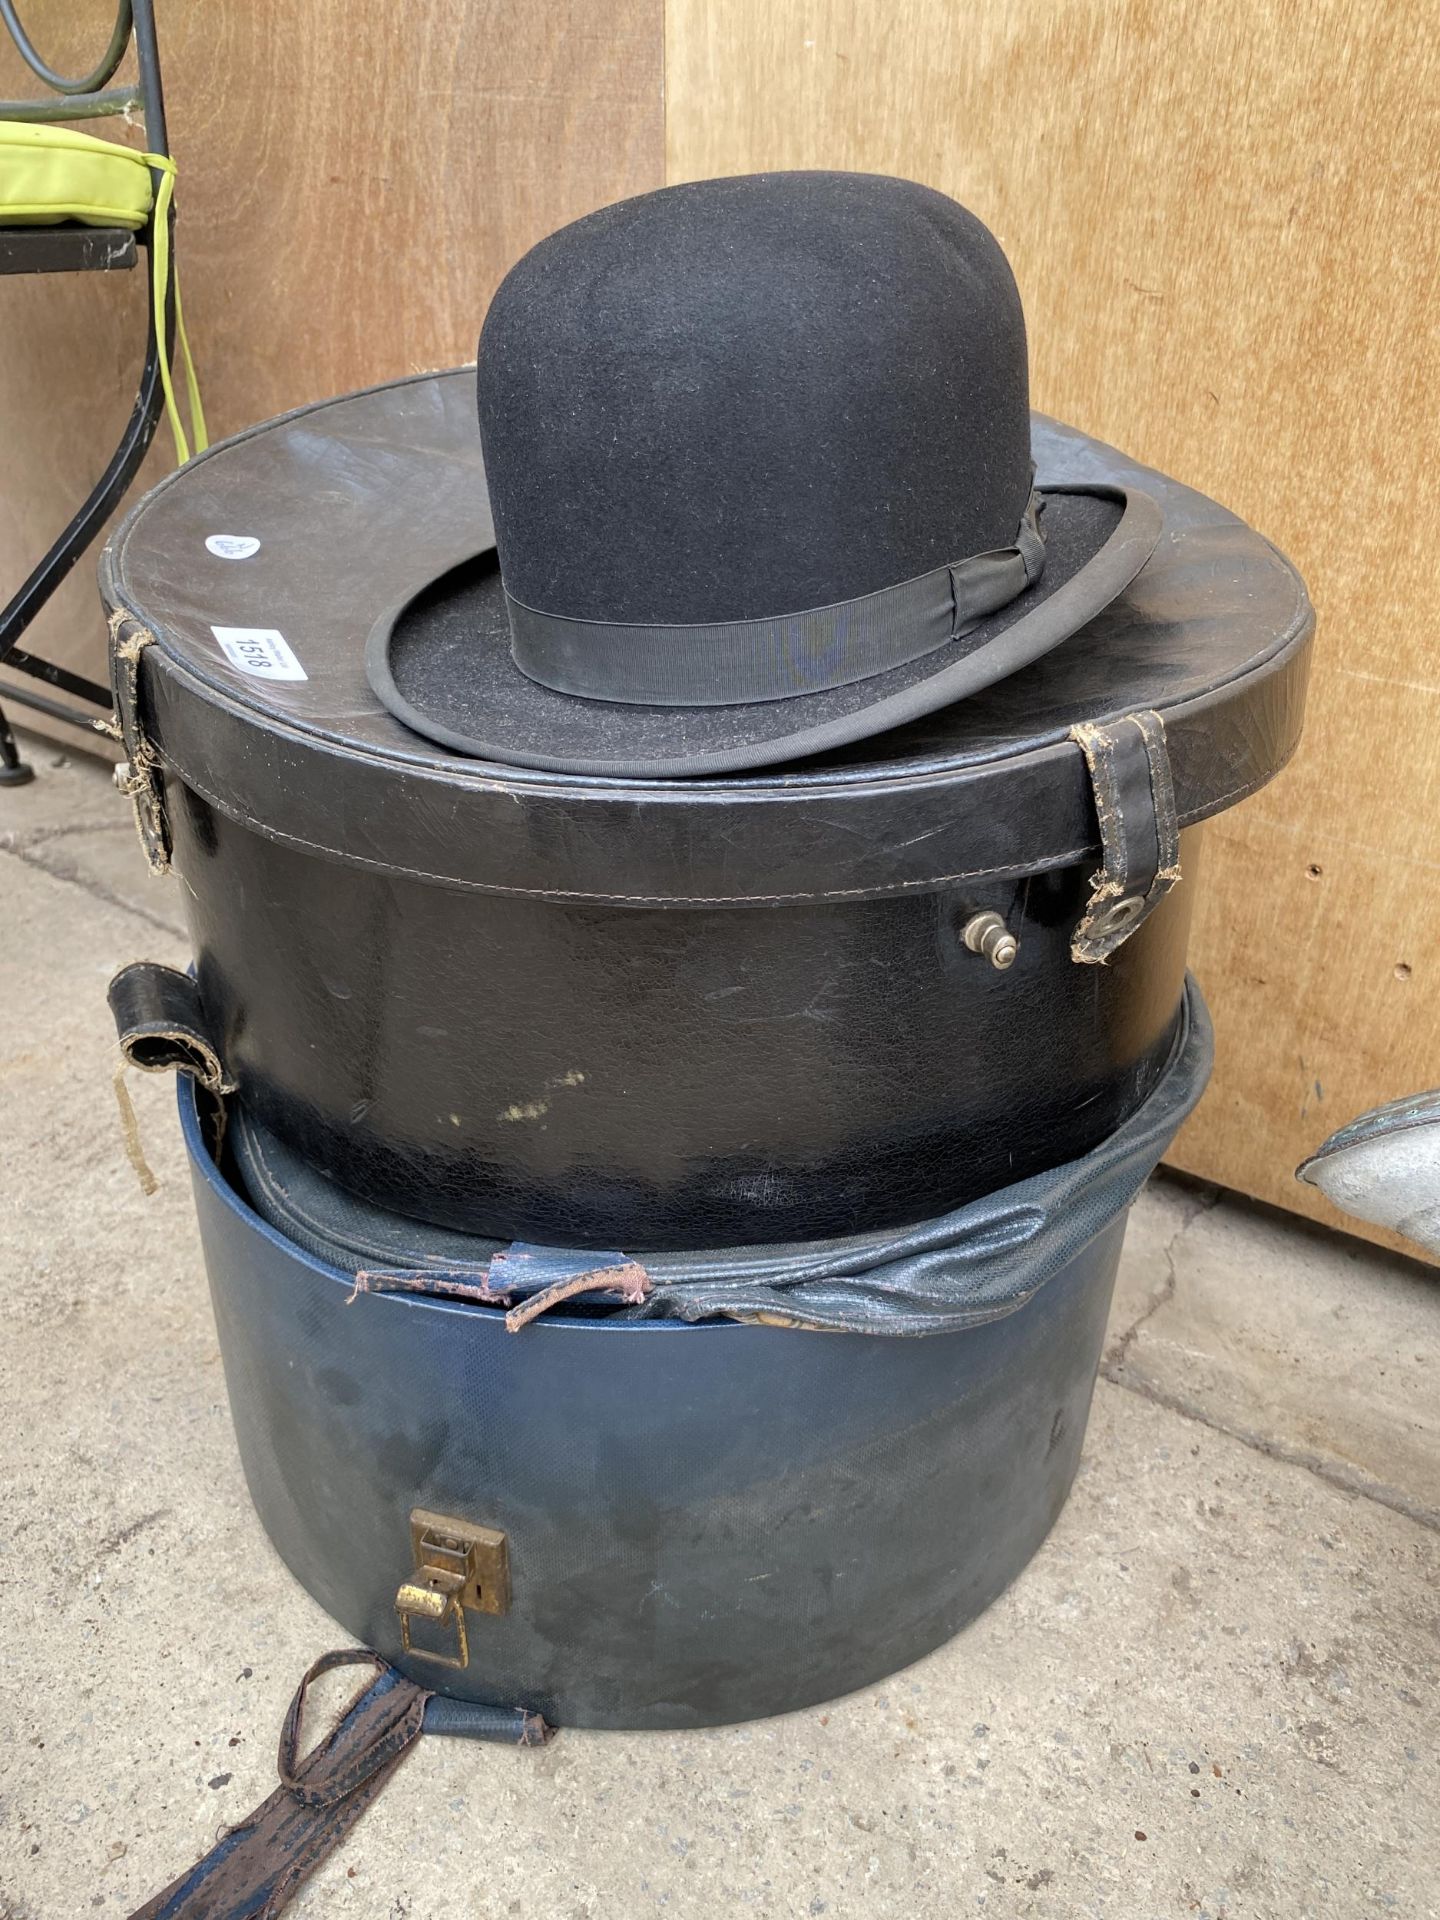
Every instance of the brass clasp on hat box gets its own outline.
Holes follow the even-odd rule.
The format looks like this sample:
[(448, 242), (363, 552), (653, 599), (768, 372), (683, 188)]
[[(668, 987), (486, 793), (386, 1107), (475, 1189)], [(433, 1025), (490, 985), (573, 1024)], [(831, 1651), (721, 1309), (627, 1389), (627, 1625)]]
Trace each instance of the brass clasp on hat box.
[[(395, 1607), (400, 1619), (402, 1644), (407, 1655), (462, 1670), (470, 1661), (465, 1610), (496, 1615), (507, 1613), (511, 1604), (507, 1537), (503, 1531), (418, 1509), (410, 1514), (413, 1571), (396, 1592)], [(412, 1619), (425, 1619), (454, 1633), (454, 1652), (414, 1644), (412, 1637)]]

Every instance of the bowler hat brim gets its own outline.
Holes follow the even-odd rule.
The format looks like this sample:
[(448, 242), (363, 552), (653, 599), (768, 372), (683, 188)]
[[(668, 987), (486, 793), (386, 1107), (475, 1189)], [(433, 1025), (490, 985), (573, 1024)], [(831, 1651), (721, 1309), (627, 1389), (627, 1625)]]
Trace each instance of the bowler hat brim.
[(881, 674), (826, 690), (758, 703), (687, 708), (631, 705), (557, 692), (527, 677), (512, 659), (506, 603), (493, 545), (451, 568), (378, 621), (369, 638), (367, 667), (372, 687), (387, 708), (416, 733), (459, 754), (520, 766), (595, 776), (672, 778), (746, 771), (803, 759), (906, 725), (1000, 681), (1072, 638), (1122, 593), (1153, 553), (1163, 525), (1159, 505), (1139, 490), (1098, 485), (1042, 487), (1046, 564), (1037, 582), (965, 634), (964, 651), (946, 646)]

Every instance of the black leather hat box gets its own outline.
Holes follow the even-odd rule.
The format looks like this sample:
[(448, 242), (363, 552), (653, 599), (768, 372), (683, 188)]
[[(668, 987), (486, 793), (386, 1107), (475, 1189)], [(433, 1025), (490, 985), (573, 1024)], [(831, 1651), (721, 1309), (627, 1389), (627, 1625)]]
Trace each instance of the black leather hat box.
[(1202, 822), (1265, 784), (1298, 743), (1312, 618), (1302, 583), (1286, 559), (1230, 512), (1076, 431), (1034, 419), (1038, 479), (1139, 485), (1160, 503), (1166, 524), (1153, 558), (1107, 611), (1028, 669), (930, 718), (818, 759), (751, 775), (648, 782), (532, 771), (464, 758), (414, 735), (370, 692), (367, 636), (444, 570), (494, 566), (471, 371), (417, 377), (302, 410), (217, 446), (154, 489), (118, 530), (102, 562), (128, 786), (152, 864), (182, 875), (203, 1015), (247, 1113), (335, 1180), (380, 1206), (495, 1239), (672, 1250), (863, 1232), (929, 1217), (1091, 1150), (1143, 1103), (1164, 1072), (1179, 1027)]

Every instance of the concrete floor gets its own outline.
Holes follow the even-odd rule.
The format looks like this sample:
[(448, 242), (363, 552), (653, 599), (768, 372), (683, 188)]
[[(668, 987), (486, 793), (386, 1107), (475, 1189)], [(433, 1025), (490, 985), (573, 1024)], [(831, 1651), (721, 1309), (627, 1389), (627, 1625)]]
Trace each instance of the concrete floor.
[[(1050, 1541), (1017, 1585), (958, 1641), (879, 1688), (785, 1719), (690, 1735), (565, 1735), (540, 1753), (422, 1741), (347, 1844), (296, 1899), (297, 1914), (445, 1920), (445, 1916), (850, 1915), (1226, 1920), (1439, 1913), (1440, 1587), (1440, 1283), (1432, 1272), (1207, 1190), (1160, 1178), (1135, 1209), (1080, 1481)], [(36, 784), (0, 794), (4, 1281), (0, 1443), (6, 1493), (0, 1537), (0, 1920), (130, 1912), (271, 1791), (279, 1721), (300, 1671), (341, 1636), (282, 1570), (251, 1513), (235, 1456), (167, 1081), (135, 1085), (145, 1144), (162, 1186), (145, 1200), (119, 1143), (104, 984), (127, 959), (184, 957), (179, 881), (150, 879), (104, 769), (35, 742)]]

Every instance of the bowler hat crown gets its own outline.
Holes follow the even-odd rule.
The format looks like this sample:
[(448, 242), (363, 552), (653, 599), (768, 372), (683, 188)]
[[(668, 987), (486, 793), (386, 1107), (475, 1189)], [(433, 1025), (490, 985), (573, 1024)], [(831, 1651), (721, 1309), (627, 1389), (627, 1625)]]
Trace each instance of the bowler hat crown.
[(850, 600), (966, 557), (1012, 546), (1031, 481), (1026, 340), (1019, 294), (1002, 250), (980, 220), (944, 195), (910, 181), (850, 173), (798, 172), (715, 180), (667, 189), (605, 208), (538, 243), (503, 281), (486, 319), (478, 354), (479, 416), (502, 574), (511, 600), (561, 617), (602, 622), (684, 624), (755, 619)]

